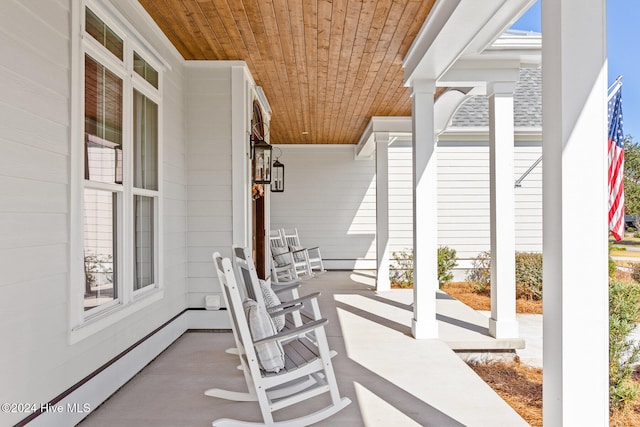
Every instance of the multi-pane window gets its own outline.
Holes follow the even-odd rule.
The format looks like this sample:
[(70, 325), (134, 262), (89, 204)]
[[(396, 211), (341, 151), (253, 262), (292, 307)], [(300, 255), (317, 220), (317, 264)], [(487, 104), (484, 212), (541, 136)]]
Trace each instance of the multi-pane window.
[(84, 84), (84, 173), (82, 200), (83, 209), (84, 295), (84, 311), (90, 316), (116, 304), (125, 304), (132, 301), (138, 292), (158, 286), (158, 259), (159, 159), (159, 90), (160, 74), (124, 35), (101, 19), (97, 12), (85, 6), (84, 13), (83, 62)]
[(134, 124), (133, 174), (134, 196), (134, 224), (135, 258), (134, 291), (154, 284), (154, 228), (155, 198), (146, 196), (158, 190), (158, 105), (139, 92), (134, 90), (133, 108)]
[(85, 8), (85, 31), (103, 46), (118, 59), (122, 62), (124, 51), (124, 44), (122, 39), (111, 29), (89, 8)]
[(135, 72), (145, 79), (147, 82), (157, 89), (158, 89), (158, 72), (143, 59), (134, 51), (134, 68)]
[(154, 198), (142, 196), (135, 196), (134, 202), (135, 216), (135, 229), (134, 234), (135, 246), (134, 283), (133, 287), (135, 291), (154, 284), (154, 268), (155, 264), (154, 259), (154, 211), (155, 213), (154, 205), (155, 203)]

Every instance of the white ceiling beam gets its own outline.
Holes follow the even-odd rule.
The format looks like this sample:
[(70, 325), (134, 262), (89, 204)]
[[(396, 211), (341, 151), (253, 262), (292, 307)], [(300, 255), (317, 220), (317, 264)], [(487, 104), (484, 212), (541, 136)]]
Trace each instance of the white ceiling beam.
[(519, 80), (520, 61), (516, 60), (490, 60), (475, 58), (473, 59), (460, 59), (439, 78), (437, 85), (441, 87), (466, 87), (485, 86), (487, 82), (514, 82)]
[(464, 54), (478, 54), (492, 44), (535, 0), (438, 0), (426, 20), (404, 59), (403, 64), (405, 71), (405, 85), (410, 86), (414, 78), (423, 78), (437, 80)]

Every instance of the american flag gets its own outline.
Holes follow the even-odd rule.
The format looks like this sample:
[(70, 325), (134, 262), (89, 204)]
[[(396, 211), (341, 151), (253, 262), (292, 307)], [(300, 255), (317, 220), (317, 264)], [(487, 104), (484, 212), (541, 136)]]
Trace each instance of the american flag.
[(609, 203), (609, 210), (608, 214), (609, 224), (609, 229), (614, 237), (618, 241), (624, 237), (624, 165), (624, 146), (621, 83), (618, 83), (609, 97), (608, 106), (608, 160), (609, 164), (608, 171)]

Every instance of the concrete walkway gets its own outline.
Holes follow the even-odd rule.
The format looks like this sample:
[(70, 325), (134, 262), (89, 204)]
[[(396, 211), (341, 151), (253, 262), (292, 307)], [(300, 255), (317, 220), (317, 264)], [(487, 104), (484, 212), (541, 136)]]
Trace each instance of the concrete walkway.
[[(478, 343), (476, 339), (489, 340), (484, 334), (483, 315), (474, 311), (469, 319), (452, 318), (454, 303), (444, 293), (438, 297), (438, 315), (442, 340), (415, 340), (410, 335), (411, 316), (410, 291), (394, 291), (378, 294), (373, 290), (374, 277), (368, 273), (346, 272), (329, 272), (303, 283), (303, 293), (322, 291), (320, 305), (324, 316), (329, 319), (328, 333), (330, 346), (339, 353), (333, 360), (341, 393), (352, 399), (352, 405), (317, 426), (488, 426), (524, 426), (529, 425), (516, 413), (457, 356), (445, 341), (444, 336), (450, 336), (452, 341), (460, 341), (455, 329), (467, 329), (474, 338), (469, 344)], [(245, 387), (242, 375), (236, 368), (238, 361), (237, 356), (226, 354), (223, 350), (234, 345), (231, 333), (208, 333), (188, 332), (82, 423), (82, 427), (175, 426), (209, 426), (213, 420), (224, 417), (260, 422), (258, 403), (235, 403), (204, 396), (203, 391), (213, 386), (242, 391)], [(290, 418), (309, 408), (312, 402), (279, 411), (280, 419)], [(326, 404), (323, 396), (316, 404)]]

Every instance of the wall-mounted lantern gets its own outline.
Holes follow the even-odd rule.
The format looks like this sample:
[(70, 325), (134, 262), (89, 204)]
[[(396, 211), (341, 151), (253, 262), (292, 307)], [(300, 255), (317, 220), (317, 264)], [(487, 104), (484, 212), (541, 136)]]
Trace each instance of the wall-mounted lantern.
[(253, 161), (253, 182), (256, 184), (271, 184), (271, 162), (272, 146), (265, 141), (263, 136), (253, 131), (250, 137), (251, 152)]
[(281, 151), (279, 148), (275, 147), (280, 152), (272, 166), (272, 175), (271, 192), (284, 192), (284, 165), (279, 162), (279, 155), (281, 155)]

